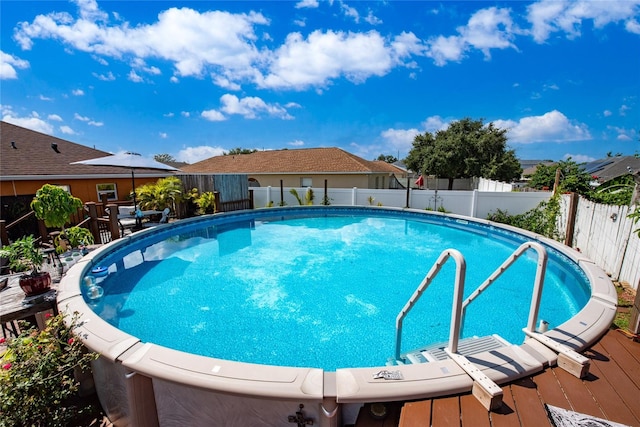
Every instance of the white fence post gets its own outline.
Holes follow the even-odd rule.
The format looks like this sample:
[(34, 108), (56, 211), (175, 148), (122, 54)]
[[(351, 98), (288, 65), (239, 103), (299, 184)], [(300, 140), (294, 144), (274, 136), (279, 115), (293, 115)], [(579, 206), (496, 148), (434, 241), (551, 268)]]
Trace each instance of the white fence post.
[(469, 216), (474, 217), (476, 216), (477, 210), (477, 208), (478, 190), (473, 190), (471, 200), (470, 212)]
[(356, 206), (357, 197), (356, 192), (357, 194), (357, 187), (353, 187), (352, 192), (352, 206)]

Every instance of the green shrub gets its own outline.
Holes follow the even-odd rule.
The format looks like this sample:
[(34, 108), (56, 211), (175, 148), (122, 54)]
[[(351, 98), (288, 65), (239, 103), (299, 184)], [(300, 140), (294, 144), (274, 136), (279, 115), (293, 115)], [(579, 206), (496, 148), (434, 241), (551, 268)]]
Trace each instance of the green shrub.
[(62, 426), (73, 425), (71, 421), (90, 408), (78, 408), (71, 402), (78, 392), (79, 384), (74, 377), (74, 372), (86, 372), (90, 367), (90, 362), (97, 358), (97, 354), (87, 352), (81, 341), (74, 332), (78, 326), (78, 313), (71, 317), (69, 326), (65, 324), (65, 316), (61, 314), (51, 317), (47, 321), (45, 329), (41, 331), (36, 328), (27, 329), (25, 321), (20, 323), (22, 331), (18, 337), (6, 341), (7, 348), (0, 356), (0, 427), (17, 426)]
[(519, 215), (510, 215), (507, 211), (503, 211), (499, 209), (494, 213), (490, 213), (487, 217), (488, 220), (495, 222), (507, 224), (512, 226), (530, 231), (556, 240), (560, 238), (557, 228), (557, 219), (560, 213), (559, 195), (555, 195), (546, 202), (541, 202), (537, 207)]

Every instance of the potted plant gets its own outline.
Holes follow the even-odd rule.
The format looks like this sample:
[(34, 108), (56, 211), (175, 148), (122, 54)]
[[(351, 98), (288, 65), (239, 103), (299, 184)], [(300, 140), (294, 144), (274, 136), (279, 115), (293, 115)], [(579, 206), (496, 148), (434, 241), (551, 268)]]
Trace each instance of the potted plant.
[(199, 208), (201, 212), (205, 214), (209, 214), (214, 213), (216, 208), (215, 201), (215, 194), (212, 192), (203, 192), (199, 197), (195, 199), (195, 201)]
[(44, 261), (44, 255), (36, 245), (36, 240), (33, 235), (28, 235), (16, 240), (12, 243), (3, 247), (0, 251), (0, 256), (8, 258), (9, 264), (9, 268), (14, 272), (29, 272), (20, 276), (19, 284), (27, 296), (37, 295), (45, 292), (50, 289), (51, 283), (51, 278), (49, 273), (40, 271)]
[(59, 253), (63, 253), (70, 249), (77, 248), (81, 249), (83, 254), (85, 254), (84, 249), (85, 247), (94, 243), (94, 238), (89, 229), (78, 226), (73, 226), (68, 228), (67, 228), (54, 239), (54, 243), (56, 247), (56, 251)]

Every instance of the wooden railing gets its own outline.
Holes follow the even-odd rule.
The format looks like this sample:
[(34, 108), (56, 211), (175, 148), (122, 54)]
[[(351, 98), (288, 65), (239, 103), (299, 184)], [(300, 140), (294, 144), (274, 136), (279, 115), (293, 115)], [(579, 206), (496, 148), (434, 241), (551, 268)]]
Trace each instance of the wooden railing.
[[(71, 216), (68, 226), (80, 226), (90, 230), (96, 244), (104, 244), (116, 239), (120, 238), (120, 229), (117, 218), (118, 206), (124, 203), (128, 204), (131, 202), (104, 202), (86, 202), (83, 207)], [(221, 202), (219, 192), (214, 192), (216, 200), (216, 213), (233, 211), (238, 210), (253, 209), (253, 193), (250, 189), (248, 199)], [(2, 245), (10, 244), (9, 231), (22, 222), (34, 218), (35, 213), (31, 211), (9, 224), (4, 220), (0, 220), (0, 241)], [(39, 242), (44, 245), (52, 245), (51, 230), (47, 229), (43, 220), (37, 220), (38, 228)]]
[[(80, 210), (72, 215), (68, 226), (81, 226), (90, 230), (94, 238), (95, 244), (103, 244), (120, 237), (120, 232), (117, 221), (117, 204), (109, 205), (105, 206), (94, 202), (87, 202)], [(31, 219), (35, 214), (32, 210), (30, 212), (17, 219), (9, 224), (4, 220), (0, 220), (0, 244), (5, 245), (10, 243), (9, 233), (11, 229), (15, 227), (22, 222)], [(41, 245), (53, 245), (50, 233), (43, 221), (38, 219), (38, 240)], [(105, 217), (104, 213), (110, 205), (114, 208), (109, 211), (114, 213)]]

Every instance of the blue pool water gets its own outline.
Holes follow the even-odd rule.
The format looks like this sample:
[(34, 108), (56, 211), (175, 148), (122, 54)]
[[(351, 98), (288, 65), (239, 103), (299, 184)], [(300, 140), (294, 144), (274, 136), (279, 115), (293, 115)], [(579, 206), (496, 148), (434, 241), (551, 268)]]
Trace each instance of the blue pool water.
[[(250, 215), (224, 216), (157, 231), (99, 259), (97, 264), (108, 267), (110, 274), (100, 283), (106, 295), (91, 306), (100, 316), (118, 328), (148, 342), (196, 354), (251, 363), (322, 368), (328, 371), (346, 367), (381, 366), (395, 353), (395, 318), (444, 249), (456, 248), (464, 255), (467, 263), (466, 296), (485, 280), (525, 239), (519, 235), (483, 225), (465, 224), (438, 216), (366, 209), (333, 210), (329, 209), (293, 210), (294, 215), (285, 217), (265, 210)], [(521, 343), (528, 315), (536, 264), (535, 251), (522, 258), (468, 308), (463, 336), (498, 334), (515, 344)], [(451, 259), (404, 321), (402, 352), (448, 339), (455, 266)], [(573, 262), (551, 249), (539, 318), (555, 327), (576, 314), (589, 299), (587, 280)]]

